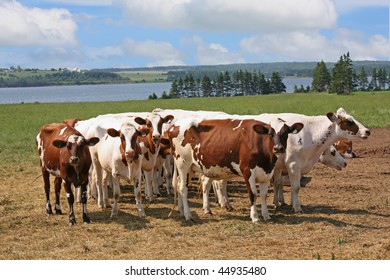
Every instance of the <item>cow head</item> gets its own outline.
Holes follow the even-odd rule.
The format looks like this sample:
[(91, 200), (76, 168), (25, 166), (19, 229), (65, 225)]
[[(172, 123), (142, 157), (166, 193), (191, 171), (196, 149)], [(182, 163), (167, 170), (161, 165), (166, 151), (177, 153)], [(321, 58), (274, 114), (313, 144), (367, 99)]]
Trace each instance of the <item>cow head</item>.
[(138, 159), (140, 154), (142, 153), (139, 144), (138, 137), (146, 137), (150, 132), (149, 128), (143, 127), (138, 129), (132, 124), (128, 122), (124, 122), (119, 130), (115, 130), (117, 129), (111, 128), (107, 129), (107, 133), (112, 137), (119, 137), (121, 141), (120, 147), (120, 151), (122, 155), (122, 161), (126, 166), (133, 161)]
[(327, 116), (329, 120), (337, 125), (336, 130), (337, 134), (341, 137), (348, 138), (346, 139), (360, 138), (367, 139), (370, 134), (370, 130), (365, 127), (360, 123), (352, 116), (347, 113), (343, 108), (339, 108), (335, 114), (331, 112), (327, 113)]
[(146, 119), (146, 126), (150, 129), (151, 137), (152, 140), (155, 145), (159, 144), (161, 139), (162, 131), (163, 124), (166, 124), (171, 123), (174, 118), (174, 116), (170, 115), (163, 117), (156, 113), (151, 113)]
[(339, 170), (341, 170), (347, 166), (347, 164), (344, 158), (338, 152), (334, 145), (332, 145), (324, 151), (320, 157), (319, 161), (325, 165), (332, 168)]
[(99, 142), (99, 138), (95, 137), (89, 138), (90, 139), (86, 139), (80, 134), (73, 134), (69, 136), (67, 140), (59, 139), (53, 140), (52, 145), (58, 148), (62, 148), (66, 147), (67, 153), (67, 157), (69, 160), (69, 164), (75, 166), (79, 164), (80, 158), (85, 148), (89, 146), (93, 146), (97, 144)]
[[(279, 119), (278, 120), (276, 125), (274, 125), (275, 129), (274, 129), (269, 125), (267, 126), (272, 128), (272, 130), (268, 129), (267, 127), (268, 133), (274, 142), (274, 146), (273, 151), (276, 155), (277, 154), (285, 153), (287, 146), (288, 135), (291, 134), (289, 133), (295, 134), (300, 132), (304, 126), (302, 123), (295, 123), (289, 127), (283, 120)], [(259, 133), (260, 129), (259, 131), (254, 130)]]

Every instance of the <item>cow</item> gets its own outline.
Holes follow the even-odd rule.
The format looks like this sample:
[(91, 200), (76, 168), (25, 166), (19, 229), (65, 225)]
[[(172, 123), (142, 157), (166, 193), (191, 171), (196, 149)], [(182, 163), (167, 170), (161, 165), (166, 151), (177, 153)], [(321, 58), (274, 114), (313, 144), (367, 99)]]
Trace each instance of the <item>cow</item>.
[(55, 207), (56, 214), (62, 214), (59, 197), (60, 195), (61, 184), (63, 182), (70, 209), (69, 214), (69, 224), (72, 225), (76, 224), (76, 220), (73, 207), (74, 201), (74, 197), (71, 186), (72, 184), (77, 188), (81, 188), (82, 197), (81, 200), (83, 207), (83, 213), (82, 218), (84, 223), (90, 223), (90, 219), (87, 214), (87, 196), (88, 174), (92, 162), (89, 147), (96, 145), (99, 141), (99, 138), (93, 137), (86, 139), (80, 132), (64, 123), (54, 123), (43, 126), (36, 137), (36, 143), (44, 182), (44, 186), (46, 197), (46, 211), (49, 215), (53, 214), (50, 199), (50, 174), (55, 177), (54, 181), (55, 187), (56, 202)]
[(75, 127), (87, 135), (92, 134), (96, 135), (100, 140), (99, 144), (92, 148), (91, 151), (93, 166), (92, 172), (98, 192), (98, 205), (104, 208), (108, 206), (107, 187), (110, 181), (112, 182), (114, 201), (111, 213), (111, 218), (117, 216), (119, 207), (118, 204), (121, 192), (119, 183), (120, 177), (134, 181), (134, 192), (138, 215), (141, 219), (145, 214), (142, 204), (141, 187), (141, 165), (143, 157), (143, 144), (142, 139), (148, 135), (150, 130), (145, 126), (146, 122), (145, 119), (138, 117), (131, 119), (129, 118), (125, 121), (120, 119), (106, 117), (108, 118), (94, 118), (76, 123)]
[(336, 113), (330, 112), (322, 116), (308, 116), (300, 114), (287, 113), (279, 114), (262, 114), (258, 117), (265, 122), (269, 119), (273, 119), (276, 117), (283, 119), (287, 125), (297, 122), (303, 123), (304, 127), (298, 134), (291, 135), (288, 140), (286, 153), (280, 156), (275, 166), (274, 177), (274, 203), (276, 207), (285, 204), (283, 192), (282, 174), (288, 174), (290, 180), (291, 190), (291, 204), (294, 212), (303, 212), (298, 196), (301, 176), (310, 172), (314, 165), (319, 159), (322, 153), (331, 145), (341, 139), (367, 139), (370, 135), (370, 130), (365, 127), (352, 116), (346, 112), (344, 108), (339, 108)]
[(355, 152), (352, 151), (352, 141), (347, 139), (342, 139), (334, 143), (334, 145), (338, 152), (345, 158), (354, 158), (357, 156)]
[(192, 217), (187, 200), (187, 177), (190, 171), (198, 172), (212, 179), (228, 179), (236, 177), (244, 177), (251, 204), (250, 216), (253, 222), (260, 222), (256, 207), (257, 193), (256, 183), (260, 183), (261, 209), (264, 220), (270, 219), (267, 207), (266, 198), (269, 182), (272, 177), (275, 164), (278, 156), (285, 151), (288, 134), (299, 132), (304, 125), (297, 123), (291, 126), (283, 125), (278, 134), (270, 125), (254, 120), (226, 119), (205, 119), (187, 118), (176, 122), (168, 131), (175, 167), (174, 184), (180, 183), (177, 189), (179, 196), (179, 211), (188, 222)]
[(155, 112), (150, 113), (146, 112), (128, 112), (126, 113), (99, 115), (96, 119), (104, 119), (109, 118), (116, 119), (119, 121), (126, 121), (126, 119), (142, 118), (146, 120), (144, 124), (149, 130), (149, 134), (145, 137), (141, 139), (144, 143), (145, 148), (143, 151), (144, 155), (142, 159), (142, 170), (145, 176), (145, 195), (151, 203), (155, 195), (160, 197), (161, 193), (159, 191), (158, 185), (156, 181), (155, 170), (154, 170), (159, 152), (160, 146), (160, 142), (162, 133), (162, 128), (164, 124), (169, 124), (175, 118), (169, 114), (162, 117), (157, 113)]

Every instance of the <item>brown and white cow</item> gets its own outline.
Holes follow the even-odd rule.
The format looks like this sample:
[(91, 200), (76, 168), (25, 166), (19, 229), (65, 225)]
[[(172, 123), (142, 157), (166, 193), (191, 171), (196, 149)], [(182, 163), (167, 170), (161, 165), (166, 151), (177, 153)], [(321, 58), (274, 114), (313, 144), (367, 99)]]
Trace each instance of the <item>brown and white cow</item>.
[(74, 202), (74, 196), (71, 187), (72, 183), (76, 188), (81, 187), (83, 210), (83, 214), (82, 218), (84, 223), (91, 223), (87, 213), (87, 190), (89, 170), (92, 162), (89, 147), (94, 145), (100, 141), (95, 136), (85, 140), (82, 134), (75, 129), (63, 123), (53, 123), (42, 127), (36, 138), (36, 142), (40, 159), (40, 163), (42, 171), (46, 196), (46, 208), (47, 214), (52, 214), (52, 210), (50, 202), (50, 174), (55, 176), (55, 184), (56, 204), (55, 206), (56, 214), (61, 214), (60, 202), (59, 195), (60, 195), (61, 183), (63, 183), (70, 208), (69, 217), (69, 224), (73, 226), (76, 222), (73, 206)]
[(168, 131), (175, 163), (175, 171), (174, 186), (180, 181), (178, 192), (179, 212), (185, 216), (187, 221), (192, 219), (187, 200), (187, 176), (191, 171), (198, 172), (212, 179), (228, 179), (236, 177), (244, 177), (251, 204), (251, 212), (250, 216), (253, 222), (259, 222), (256, 206), (257, 194), (256, 182), (260, 184), (261, 207), (264, 220), (270, 219), (267, 207), (266, 198), (269, 182), (272, 177), (278, 154), (283, 153), (286, 146), (288, 134), (300, 131), (304, 125), (297, 123), (290, 127), (286, 125), (276, 134), (274, 129), (270, 125), (254, 120), (226, 119), (200, 119), (189, 118), (176, 122)]

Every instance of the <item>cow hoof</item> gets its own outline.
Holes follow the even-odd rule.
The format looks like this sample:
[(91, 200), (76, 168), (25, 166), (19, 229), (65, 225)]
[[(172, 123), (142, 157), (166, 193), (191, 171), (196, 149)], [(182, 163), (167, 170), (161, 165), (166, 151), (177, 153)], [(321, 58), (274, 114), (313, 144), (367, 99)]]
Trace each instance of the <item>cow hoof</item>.
[(229, 213), (230, 212), (234, 211), (234, 208), (232, 207), (226, 207), (226, 209)]
[(71, 226), (76, 225), (76, 220), (74, 219), (69, 219), (69, 225)]
[(212, 210), (206, 210), (205, 212), (204, 210), (204, 215), (206, 216), (210, 216), (208, 215), (212, 216), (213, 215), (211, 211)]
[(61, 215), (64, 213), (62, 213), (61, 209), (56, 209), (56, 215)]

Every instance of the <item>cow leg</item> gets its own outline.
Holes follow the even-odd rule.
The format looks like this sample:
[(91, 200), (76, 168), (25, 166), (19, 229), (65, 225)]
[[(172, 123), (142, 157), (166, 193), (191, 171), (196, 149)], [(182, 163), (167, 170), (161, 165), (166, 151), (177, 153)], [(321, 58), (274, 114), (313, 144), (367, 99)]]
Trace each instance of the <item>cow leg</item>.
[(265, 182), (267, 183), (260, 183), (260, 188), (261, 206), (261, 212), (263, 217), (265, 221), (270, 220), (271, 218), (268, 211), (267, 202), (267, 198), (269, 182)]
[[(179, 185), (178, 192), (179, 203), (181, 198), (181, 200), (183, 211), (184, 216), (187, 222), (188, 221), (193, 220), (192, 217), (189, 207), (188, 202), (188, 194), (187, 181), (188, 171), (189, 167), (183, 166), (184, 160), (181, 164), (182, 166), (178, 168)], [(179, 213), (181, 208), (179, 204)]]
[(113, 218), (117, 216), (118, 214), (118, 202), (121, 194), (119, 181), (119, 177), (117, 176), (115, 176), (112, 181), (113, 181), (113, 191), (114, 203), (111, 214), (110, 218)]
[(303, 212), (301, 206), (298, 195), (300, 187), (301, 172), (299, 170), (295, 170), (290, 168), (289, 171), (289, 175), (291, 187), (291, 204), (295, 213), (299, 213)]
[(251, 205), (250, 217), (251, 217), (253, 223), (257, 223), (261, 220), (259, 218), (256, 203), (257, 205), (257, 191), (256, 184), (254, 180), (255, 179), (247, 179), (247, 177), (244, 177), (247, 188)]
[(173, 193), (171, 192), (172, 186), (172, 173), (170, 164), (170, 160), (167, 155), (167, 157), (164, 161), (163, 168), (165, 179), (166, 187), (167, 191), (167, 195), (171, 195)]
[(83, 212), (82, 216), (84, 224), (88, 224), (90, 223), (90, 219), (87, 214), (87, 189), (88, 181), (84, 183), (83, 183), (80, 188), (81, 192), (81, 200)]
[(273, 201), (275, 207), (277, 208), (281, 206), (286, 205), (284, 198), (283, 191), (283, 186), (282, 173), (280, 169), (280, 172), (274, 172), (273, 181), (274, 194)]
[(62, 212), (60, 206), (60, 195), (62, 180), (60, 177), (56, 177), (54, 181), (55, 187), (55, 195), (56, 199), (55, 210), (56, 214), (61, 215), (62, 215)]
[(153, 189), (152, 185), (153, 181), (153, 170), (149, 171), (144, 170), (145, 182), (145, 195), (147, 199), (148, 197), (149, 202), (152, 202), (154, 197), (153, 196)]
[(141, 174), (135, 179), (134, 186), (134, 193), (136, 202), (137, 210), (139, 218), (141, 218), (145, 217), (145, 214), (142, 203), (142, 199), (141, 182)]
[(227, 181), (225, 180), (219, 180), (218, 182), (216, 181), (213, 182), (214, 190), (218, 198), (218, 203), (219, 203), (221, 207), (225, 207), (227, 210), (228, 211), (232, 211), (233, 209), (233, 208), (230, 203), (227, 193)]
[(74, 225), (76, 224), (76, 220), (74, 212), (74, 196), (71, 187), (71, 183), (67, 182), (64, 182), (64, 185), (69, 206), (69, 225)]
[(108, 171), (103, 170), (102, 176), (103, 176), (101, 188), (101, 194), (100, 192), (101, 197), (101, 201), (103, 209), (104, 208), (109, 208), (111, 207), (109, 202), (108, 195), (108, 186), (111, 186), (111, 188), (113, 184), (112, 180), (113, 181), (111, 173), (107, 172)]
[(212, 213), (210, 209), (209, 194), (211, 186), (213, 180), (208, 177), (204, 176), (201, 176), (201, 182), (203, 193), (203, 209), (205, 214), (208, 214), (212, 215)]
[(44, 169), (42, 169), (42, 174), (44, 182), (44, 187), (46, 198), (46, 212), (48, 215), (52, 215), (53, 214), (51, 205), (50, 200), (50, 176), (49, 172), (48, 172)]
[(158, 178), (159, 178), (161, 171), (161, 169), (156, 170), (153, 168), (151, 172), (152, 178), (152, 180), (153, 194), (157, 196), (157, 197), (161, 197), (162, 196), (159, 190)]

